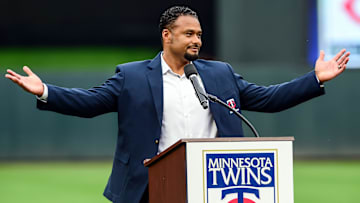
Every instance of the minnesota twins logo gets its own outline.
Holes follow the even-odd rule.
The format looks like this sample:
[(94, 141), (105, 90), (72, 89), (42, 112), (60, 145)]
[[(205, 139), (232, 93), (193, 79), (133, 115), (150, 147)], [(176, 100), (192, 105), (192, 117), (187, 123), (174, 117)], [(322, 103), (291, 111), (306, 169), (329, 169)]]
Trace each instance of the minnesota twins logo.
[(228, 106), (229, 106), (234, 109), (236, 108), (236, 104), (234, 99), (232, 98), (228, 100), (227, 101)]
[[(227, 105), (237, 111), (239, 111), (239, 108), (236, 108), (236, 104), (234, 98), (230, 98), (232, 99), (229, 99), (226, 101)], [(231, 111), (228, 113), (232, 114), (234, 112)]]
[(208, 203), (278, 203), (277, 196), (276, 166), (275, 161), (275, 152), (254, 152), (224, 153), (208, 152), (205, 154), (206, 160), (206, 167), (204, 168), (206, 176), (206, 192), (207, 196), (206, 201)]

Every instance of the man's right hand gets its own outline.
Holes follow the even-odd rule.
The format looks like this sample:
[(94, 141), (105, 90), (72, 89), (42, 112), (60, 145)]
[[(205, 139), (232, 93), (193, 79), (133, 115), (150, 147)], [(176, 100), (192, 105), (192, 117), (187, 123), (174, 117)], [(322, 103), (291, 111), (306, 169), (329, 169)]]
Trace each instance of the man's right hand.
[(23, 68), (24, 72), (29, 76), (22, 76), (13, 71), (9, 69), (7, 71), (8, 74), (5, 75), (5, 77), (11, 80), (15, 83), (16, 83), (21, 87), (28, 92), (38, 96), (42, 96), (44, 91), (44, 87), (42, 82), (40, 78), (35, 74), (33, 73), (29, 67), (25, 66)]

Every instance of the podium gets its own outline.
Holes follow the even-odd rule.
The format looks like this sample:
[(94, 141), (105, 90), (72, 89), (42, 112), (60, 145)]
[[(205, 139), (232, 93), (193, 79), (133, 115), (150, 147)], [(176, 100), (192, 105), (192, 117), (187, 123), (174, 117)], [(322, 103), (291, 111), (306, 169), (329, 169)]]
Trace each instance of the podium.
[(293, 203), (293, 151), (292, 147), (293, 137), (273, 137), (247, 138), (224, 138), (202, 139), (182, 139), (164, 151), (153, 158), (145, 164), (149, 172), (149, 203), (195, 203)]

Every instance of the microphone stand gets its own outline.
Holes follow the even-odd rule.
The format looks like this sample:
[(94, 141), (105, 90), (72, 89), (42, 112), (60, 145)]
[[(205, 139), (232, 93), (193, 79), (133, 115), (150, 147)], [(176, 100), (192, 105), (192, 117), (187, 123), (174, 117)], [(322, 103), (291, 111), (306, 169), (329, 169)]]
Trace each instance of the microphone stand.
[(216, 97), (216, 96), (209, 94), (205, 93), (205, 94), (200, 93), (210, 101), (216, 103), (218, 103), (225, 107), (234, 113), (243, 120), (246, 124), (251, 130), (255, 136), (256, 137), (260, 137), (254, 126), (241, 114), (233, 108), (229, 106), (221, 100)]

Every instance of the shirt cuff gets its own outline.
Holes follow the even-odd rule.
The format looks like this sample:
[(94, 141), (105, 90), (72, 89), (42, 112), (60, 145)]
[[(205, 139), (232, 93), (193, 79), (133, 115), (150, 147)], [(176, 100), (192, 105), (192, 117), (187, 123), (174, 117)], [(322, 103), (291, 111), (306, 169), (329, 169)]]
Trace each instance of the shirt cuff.
[(39, 97), (40, 96), (36, 96), (37, 99), (42, 102), (47, 103), (48, 95), (48, 88), (46, 84), (43, 84), (44, 90), (43, 94)]
[(324, 84), (323, 83), (322, 84), (315, 73), (315, 76), (320, 87), (323, 88), (324, 88)]

